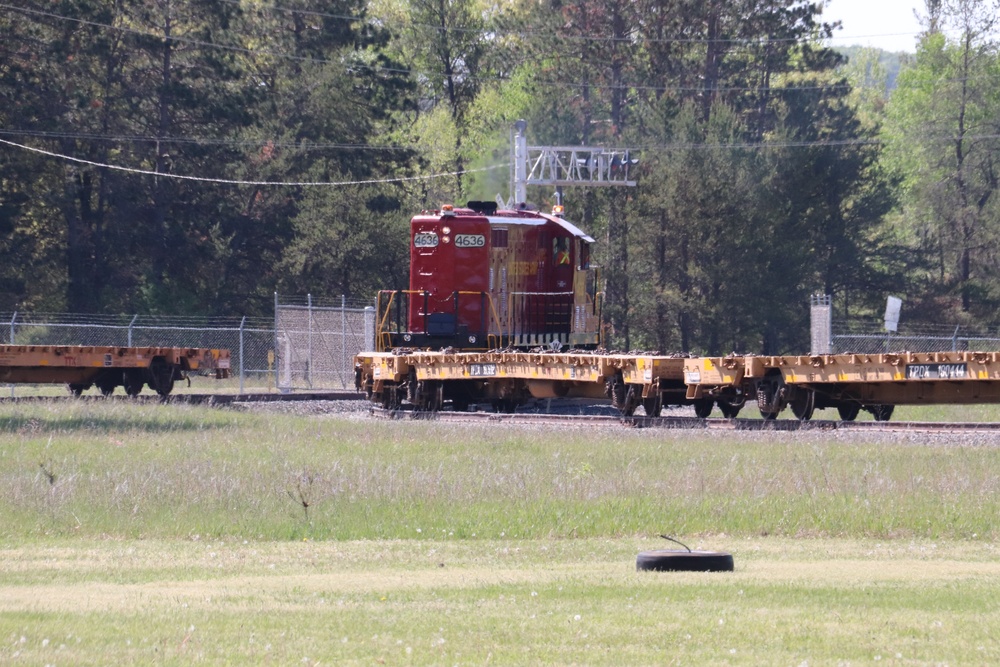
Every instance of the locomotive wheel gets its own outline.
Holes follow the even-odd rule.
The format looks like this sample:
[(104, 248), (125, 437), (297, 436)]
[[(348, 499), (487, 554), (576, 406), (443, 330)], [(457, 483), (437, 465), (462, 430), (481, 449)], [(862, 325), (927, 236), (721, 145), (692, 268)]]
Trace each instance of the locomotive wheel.
[(734, 571), (734, 562), (731, 554), (723, 552), (691, 551), (681, 550), (653, 550), (639, 553), (636, 560), (636, 570), (641, 571), (682, 571), (711, 572)]
[(847, 422), (854, 421), (857, 417), (860, 411), (860, 405), (856, 403), (843, 403), (837, 407), (837, 408), (840, 419)]
[(790, 402), (790, 406), (795, 417), (802, 421), (807, 421), (811, 419), (814, 413), (815, 407), (815, 393), (810, 390), (799, 389), (794, 393)]
[(894, 405), (874, 405), (865, 407), (873, 416), (875, 421), (884, 422), (889, 421), (894, 411)]
[(701, 399), (698, 399), (693, 403), (696, 416), (702, 419), (707, 419), (710, 415), (714, 407), (714, 401), (710, 398), (705, 398)]
[(662, 410), (662, 396), (657, 392), (642, 400), (642, 404), (645, 412), (648, 417), (659, 417)]

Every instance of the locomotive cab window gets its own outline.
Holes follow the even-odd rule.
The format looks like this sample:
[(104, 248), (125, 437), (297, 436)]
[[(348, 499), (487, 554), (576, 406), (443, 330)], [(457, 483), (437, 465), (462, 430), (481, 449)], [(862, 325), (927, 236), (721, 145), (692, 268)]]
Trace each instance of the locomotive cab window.
[(590, 263), (590, 244), (585, 242), (581, 241), (579, 251), (579, 270), (585, 270), (589, 269)]
[(555, 237), (553, 240), (553, 263), (555, 267), (571, 266), (571, 259), (568, 239), (564, 237)]

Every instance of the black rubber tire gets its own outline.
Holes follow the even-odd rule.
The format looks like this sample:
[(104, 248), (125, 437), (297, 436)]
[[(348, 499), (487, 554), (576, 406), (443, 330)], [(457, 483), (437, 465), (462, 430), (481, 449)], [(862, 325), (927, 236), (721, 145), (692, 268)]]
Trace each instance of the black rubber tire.
[(731, 554), (723, 552), (691, 551), (681, 550), (655, 550), (641, 552), (637, 555), (636, 566), (637, 571), (682, 571), (705, 572), (729, 572), (734, 571), (734, 561)]

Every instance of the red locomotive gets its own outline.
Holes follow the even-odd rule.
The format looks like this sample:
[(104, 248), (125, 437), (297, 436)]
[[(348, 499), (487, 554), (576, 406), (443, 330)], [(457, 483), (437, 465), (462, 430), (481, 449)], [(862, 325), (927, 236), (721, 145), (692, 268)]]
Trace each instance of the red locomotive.
[(595, 240), (561, 217), (560, 206), (551, 215), (532, 210), (501, 210), (492, 202), (469, 202), (465, 209), (445, 205), (439, 210), (423, 212), (411, 219), (411, 260), (409, 290), (379, 292), (377, 322), (377, 346), (380, 351), (399, 347), (420, 348), (490, 349), (538, 347), (592, 349), (601, 345), (600, 324), (601, 295), (598, 290), (598, 270), (590, 263), (590, 247)]

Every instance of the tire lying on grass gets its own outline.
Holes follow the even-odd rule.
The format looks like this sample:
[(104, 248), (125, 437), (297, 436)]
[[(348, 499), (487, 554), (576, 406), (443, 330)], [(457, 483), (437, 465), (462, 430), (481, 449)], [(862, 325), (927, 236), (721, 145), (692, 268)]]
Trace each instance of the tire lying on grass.
[(636, 560), (636, 570), (641, 571), (680, 571), (713, 572), (734, 571), (734, 561), (731, 554), (723, 552), (676, 550), (653, 550), (639, 553)]

